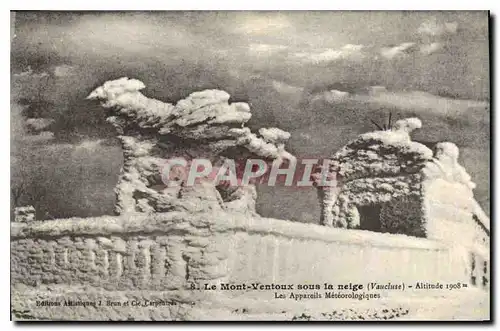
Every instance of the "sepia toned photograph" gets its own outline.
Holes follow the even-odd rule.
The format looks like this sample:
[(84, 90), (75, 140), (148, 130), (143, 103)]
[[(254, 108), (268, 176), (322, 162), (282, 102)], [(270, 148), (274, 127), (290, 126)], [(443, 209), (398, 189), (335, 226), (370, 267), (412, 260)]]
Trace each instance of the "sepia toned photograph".
[(10, 11), (10, 320), (18, 322), (53, 321), (237, 321), (324, 322), (409, 321), (460, 321), (491, 322), (490, 201), (491, 111), (490, 107), (491, 19), (489, 11)]

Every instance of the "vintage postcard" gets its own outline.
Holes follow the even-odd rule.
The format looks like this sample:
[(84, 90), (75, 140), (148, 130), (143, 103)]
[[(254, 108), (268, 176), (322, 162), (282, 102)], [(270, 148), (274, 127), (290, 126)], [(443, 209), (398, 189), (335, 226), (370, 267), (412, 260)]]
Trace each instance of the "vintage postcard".
[(490, 321), (490, 12), (483, 11), (95, 11), (11, 11), (11, 319), (19, 321)]

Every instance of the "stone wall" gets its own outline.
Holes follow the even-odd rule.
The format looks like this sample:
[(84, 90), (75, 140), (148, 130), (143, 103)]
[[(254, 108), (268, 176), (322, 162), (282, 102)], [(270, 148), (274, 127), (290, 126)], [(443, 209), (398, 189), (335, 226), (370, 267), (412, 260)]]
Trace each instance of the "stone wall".
[[(347, 282), (365, 282), (470, 281), (465, 257), (438, 242), (401, 235), (374, 233), (368, 231), (337, 229), (318, 225), (295, 223), (220, 211), (211, 213), (193, 214), (178, 212), (150, 215), (57, 220), (42, 222), (12, 224), (11, 260), (12, 302), (13, 310), (35, 318), (124, 319), (208, 319), (216, 317), (220, 319), (239, 319), (242, 312), (261, 314), (260, 318), (274, 318), (273, 312), (290, 317), (308, 309), (329, 311), (335, 307), (346, 306), (342, 300), (276, 301), (270, 291), (241, 292), (235, 291), (192, 291), (192, 284), (252, 283), (321, 284), (325, 282), (336, 284)], [(160, 300), (173, 303), (162, 309), (151, 307), (137, 307), (128, 310), (122, 307), (37, 307), (36, 300), (56, 299), (73, 300)], [(402, 293), (388, 291), (380, 302), (381, 307)]]
[[(35, 286), (53, 284), (90, 285), (110, 290), (142, 289), (159, 290), (181, 289), (186, 283), (192, 281), (217, 279), (219, 274), (217, 270), (219, 258), (223, 260), (225, 256), (219, 256), (217, 252), (228, 253), (221, 247), (227, 240), (222, 233), (213, 233), (205, 227), (206, 223), (199, 218), (193, 225), (185, 214), (153, 214), (149, 217), (119, 218), (104, 217), (85, 219), (73, 219), (39, 222), (13, 228), (12, 239), (12, 279), (14, 283)], [(206, 260), (204, 256), (208, 256), (214, 260)]]

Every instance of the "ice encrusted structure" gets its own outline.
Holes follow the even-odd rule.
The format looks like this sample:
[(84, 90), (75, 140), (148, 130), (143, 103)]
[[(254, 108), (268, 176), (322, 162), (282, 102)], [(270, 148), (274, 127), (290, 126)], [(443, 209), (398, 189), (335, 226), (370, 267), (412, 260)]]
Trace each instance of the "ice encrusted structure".
[[(332, 156), (328, 172), (335, 177), (337, 185), (333, 186), (317, 187), (321, 202), (321, 223), (328, 226), (351, 228), (359, 228), (384, 232), (399, 233), (422, 237), (442, 236), (449, 231), (438, 231), (442, 220), (448, 219), (452, 211), (454, 216), (463, 211), (462, 219), (472, 219), (471, 209), (474, 201), (472, 190), (475, 185), (463, 167), (458, 164), (458, 147), (451, 142), (443, 142), (435, 144), (434, 151), (422, 143), (411, 140), (410, 133), (423, 125), (418, 118), (401, 119), (389, 130), (371, 132), (360, 135)], [(369, 225), (368, 222), (379, 223)]]
[(32, 222), (36, 220), (36, 211), (34, 207), (30, 205), (27, 206), (17, 207), (14, 210), (14, 221), (17, 222), (24, 223), (28, 223)]
[(180, 185), (176, 186), (165, 185), (161, 175), (168, 159), (181, 158), (190, 162), (196, 158), (209, 159), (214, 167), (221, 166), (227, 158), (245, 160), (249, 158), (260, 158), (268, 161), (294, 159), (284, 148), (285, 142), (290, 138), (290, 134), (277, 128), (262, 128), (257, 135), (244, 125), (252, 116), (248, 104), (240, 102), (228, 103), (230, 95), (222, 90), (206, 90), (193, 93), (174, 105), (146, 97), (139, 91), (146, 87), (140, 80), (123, 78), (106, 82), (91, 93), (87, 98), (99, 100), (104, 108), (110, 109), (111, 116), (107, 119), (116, 129), (123, 147), (124, 163), (116, 189), (117, 199), (116, 214), (143, 212), (191, 211), (189, 212), (225, 209), (255, 213), (256, 190), (253, 184), (237, 187), (224, 185), (214, 186), (212, 180), (203, 180), (195, 186)]

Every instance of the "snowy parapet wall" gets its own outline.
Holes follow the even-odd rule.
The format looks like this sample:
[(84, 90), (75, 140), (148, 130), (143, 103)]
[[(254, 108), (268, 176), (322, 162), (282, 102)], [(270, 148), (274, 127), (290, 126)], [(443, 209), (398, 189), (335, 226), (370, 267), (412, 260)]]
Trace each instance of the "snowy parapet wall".
[(174, 105), (146, 97), (140, 91), (146, 87), (140, 80), (124, 78), (108, 81), (93, 91), (87, 98), (93, 100), (99, 100), (104, 108), (110, 109), (111, 113), (107, 120), (116, 128), (123, 146), (125, 159), (122, 174), (117, 186), (118, 201), (117, 206), (117, 213), (136, 212), (167, 211), (172, 209), (205, 210), (205, 203), (191, 203), (183, 204), (179, 196), (192, 201), (205, 200), (214, 205), (208, 209), (224, 208), (237, 204), (239, 210), (245, 210), (234, 200), (249, 201), (249, 209), (253, 209), (251, 201), (255, 200), (254, 188), (245, 188), (229, 194), (222, 194), (228, 201), (222, 201), (217, 188), (203, 184), (202, 193), (193, 188), (165, 187), (161, 177), (161, 169), (169, 158), (184, 158), (189, 162), (196, 158), (202, 158), (210, 160), (214, 166), (220, 166), (226, 158), (242, 159), (255, 157), (267, 160), (282, 160), (295, 158), (286, 151), (284, 146), (291, 134), (276, 128), (262, 129), (257, 133), (253, 133), (245, 125), (251, 117), (250, 107), (243, 102), (229, 103), (230, 94), (220, 90), (206, 90), (192, 93), (186, 98), (179, 101)]
[[(215, 320), (286, 319), (290, 320), (295, 316), (304, 316), (303, 312), (329, 313), (346, 305), (344, 300), (275, 300), (269, 291), (190, 291), (191, 284), (214, 284), (220, 289), (222, 284), (247, 284), (258, 281), (277, 284), (365, 284), (369, 282), (385, 283), (390, 278), (409, 284), (429, 278), (444, 283), (467, 282), (467, 275), (459, 260), (452, 258), (453, 250), (439, 242), (404, 236), (370, 233), (366, 231), (346, 231), (297, 222), (255, 217), (229, 212), (219, 211), (196, 214), (183, 212), (115, 217), (75, 218), (26, 223), (14, 223), (12, 227), (11, 260), (12, 309), (17, 319), (49, 319), (114, 320), (204, 320), (211, 318)], [(400, 291), (388, 291), (382, 300), (375, 300), (379, 317), (385, 315), (387, 304), (401, 304)], [(143, 304), (138, 306), (104, 305), (98, 309), (91, 303), (100, 301), (114, 301), (159, 302), (160, 306)], [(349, 311), (363, 319), (369, 318), (364, 311), (368, 300), (352, 300)], [(90, 302), (86, 306), (64, 305), (57, 307), (37, 304), (41, 299), (55, 301)], [(415, 293), (420, 303), (429, 294), (434, 297), (451, 293), (433, 291)], [(332, 265), (343, 272), (332, 272)], [(413, 269), (401, 267), (402, 261)], [(259, 261), (252, 265), (247, 261)], [(322, 264), (314, 261), (329, 261)]]

